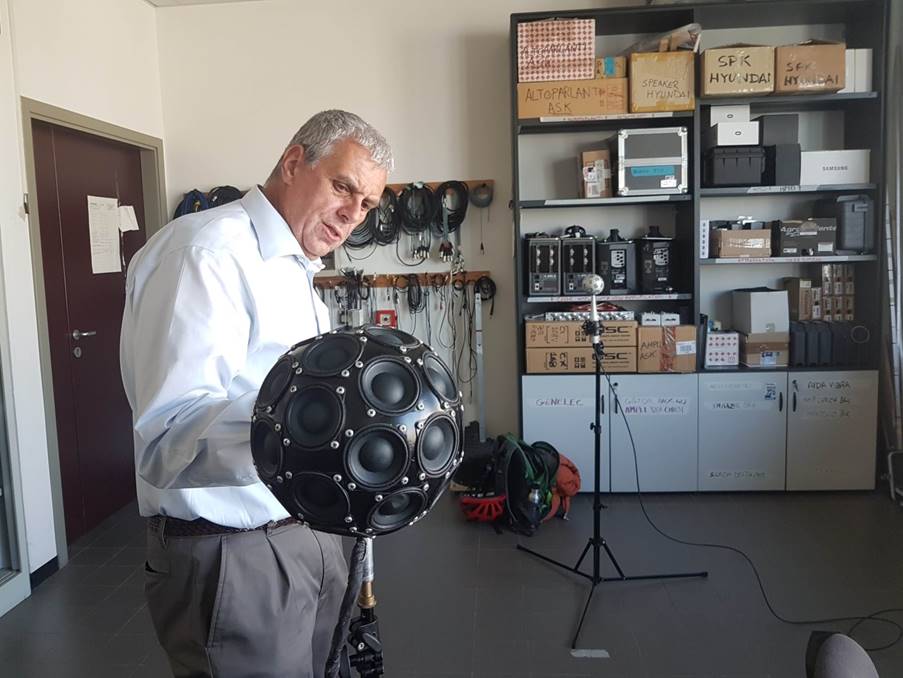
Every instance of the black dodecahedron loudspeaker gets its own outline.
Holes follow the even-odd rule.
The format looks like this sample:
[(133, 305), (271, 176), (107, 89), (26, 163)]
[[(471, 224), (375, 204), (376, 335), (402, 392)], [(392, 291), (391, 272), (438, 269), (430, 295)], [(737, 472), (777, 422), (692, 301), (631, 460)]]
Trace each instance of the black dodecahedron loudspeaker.
[(454, 469), (463, 457), (463, 404), (450, 370), (439, 357), (412, 335), (390, 328), (369, 326), (361, 328), (338, 330), (294, 345), (272, 368), (259, 391), (252, 422), (251, 447), (258, 474), (291, 515), (321, 531), (353, 536), (374, 536), (392, 532), (422, 519), (447, 487)]

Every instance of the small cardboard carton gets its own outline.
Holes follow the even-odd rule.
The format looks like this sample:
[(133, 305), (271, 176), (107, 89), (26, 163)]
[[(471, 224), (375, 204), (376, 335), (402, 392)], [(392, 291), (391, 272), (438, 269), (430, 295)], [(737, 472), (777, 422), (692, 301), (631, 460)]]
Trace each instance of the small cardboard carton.
[(713, 229), (711, 236), (711, 253), (714, 258), (745, 258), (770, 257), (772, 253), (771, 242), (771, 231), (767, 229), (734, 230), (720, 229)]
[(597, 150), (581, 152), (579, 169), (580, 175), (578, 190), (580, 198), (597, 198), (612, 197), (610, 154), (608, 148)]
[[(583, 329), (583, 323), (578, 321), (526, 321), (525, 326), (525, 345), (526, 349), (553, 347), (590, 347), (593, 338), (587, 336)], [(632, 347), (637, 345), (637, 321), (601, 321), (601, 336), (605, 347)]]
[(597, 57), (595, 61), (595, 78), (599, 79), (608, 78), (627, 78), (627, 68), (626, 57), (622, 56), (612, 56), (610, 57)]
[(787, 367), (789, 356), (789, 332), (777, 332), (774, 333), (740, 334), (740, 356), (741, 364), (748, 367), (764, 368), (777, 367)]
[[(553, 348), (527, 348), (526, 353), (527, 373), (590, 373), (595, 371), (595, 365), (593, 361), (593, 351), (592, 347), (580, 348), (565, 347)], [(636, 372), (637, 350), (635, 346), (627, 347), (610, 347), (606, 346), (603, 353), (602, 367), (605, 371), (611, 373), (621, 373)]]
[(696, 327), (691, 325), (662, 327), (642, 327), (638, 328), (637, 371), (641, 373), (687, 373), (694, 372), (696, 368)]
[(631, 53), (630, 58), (630, 113), (695, 110), (695, 53), (688, 51), (666, 52)]
[(775, 93), (782, 94), (837, 92), (845, 87), (845, 55), (846, 47), (844, 43), (811, 40), (800, 44), (784, 46), (775, 48)]
[(701, 68), (702, 92), (703, 96), (760, 95), (769, 94), (774, 91), (774, 70), (775, 66), (774, 47), (740, 44), (735, 44), (716, 48), (708, 49), (703, 52)]
[(517, 29), (518, 82), (536, 81), (592, 79), (595, 65), (595, 19), (570, 19), (554, 19), (519, 23)]
[(608, 78), (600, 79), (517, 83), (518, 107), (518, 118), (522, 119), (552, 117), (560, 117), (618, 115), (627, 113), (627, 78)]

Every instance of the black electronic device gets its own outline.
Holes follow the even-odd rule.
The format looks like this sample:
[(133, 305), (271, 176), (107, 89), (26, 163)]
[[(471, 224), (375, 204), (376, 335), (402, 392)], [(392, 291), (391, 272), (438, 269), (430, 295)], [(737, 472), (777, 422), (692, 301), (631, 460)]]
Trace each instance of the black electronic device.
[(837, 230), (836, 252), (847, 254), (870, 253), (875, 250), (875, 223), (873, 202), (870, 196), (862, 194), (855, 195), (844, 195), (815, 201), (815, 217), (836, 218)]
[(765, 170), (765, 152), (763, 148), (758, 146), (723, 146), (709, 149), (706, 153), (704, 165), (705, 179), (705, 185), (709, 187), (754, 186), (762, 184), (763, 174)]
[(827, 256), (835, 254), (836, 234), (836, 221), (832, 218), (813, 218), (804, 220), (776, 220), (771, 223), (773, 256)]
[(770, 114), (762, 115), (759, 119), (759, 138), (762, 146), (771, 146), (787, 144), (798, 144), (799, 138), (799, 114), (792, 113), (790, 114)]
[(671, 250), (672, 238), (663, 236), (658, 226), (650, 226), (648, 234), (640, 238), (638, 246), (638, 261), (640, 289), (643, 294), (668, 293), (674, 291), (671, 282)]
[(765, 168), (763, 178), (763, 184), (769, 186), (795, 186), (800, 184), (801, 160), (801, 147), (799, 143), (765, 146)]
[(562, 237), (561, 244), (562, 294), (570, 296), (582, 296), (586, 294), (584, 287), (584, 279), (590, 275), (595, 275), (595, 254), (596, 240), (593, 236), (579, 237)]
[(535, 296), (557, 295), (561, 294), (561, 239), (557, 237), (550, 237), (544, 234), (535, 236), (528, 235), (525, 242), (526, 256), (525, 267), (527, 278), (526, 284), (527, 294)]
[(608, 294), (613, 295), (632, 294), (637, 290), (636, 273), (636, 244), (632, 241), (626, 240), (620, 236), (619, 229), (611, 229), (609, 236), (603, 241), (597, 241), (596, 250), (596, 271), (602, 278)]
[(789, 325), (790, 329), (790, 350), (789, 367), (806, 367), (806, 327), (804, 322), (796, 321), (791, 321)]
[(436, 354), (410, 334), (387, 327), (368, 326), (354, 329), (337, 330), (296, 344), (278, 360), (261, 385), (252, 417), (251, 450), (258, 475), (290, 515), (318, 530), (346, 536), (371, 537), (396, 531), (424, 517), (447, 487), (453, 470), (463, 458), (463, 406), (452, 372)]

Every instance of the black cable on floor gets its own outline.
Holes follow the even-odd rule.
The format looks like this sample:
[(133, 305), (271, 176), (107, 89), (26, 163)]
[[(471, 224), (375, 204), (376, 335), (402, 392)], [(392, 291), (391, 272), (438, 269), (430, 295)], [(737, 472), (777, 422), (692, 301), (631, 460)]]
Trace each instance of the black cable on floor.
[(767, 594), (759, 572), (753, 560), (740, 548), (728, 545), (684, 540), (670, 535), (656, 525), (649, 514), (644, 502), (640, 484), (636, 446), (626, 414), (620, 403), (616, 390), (612, 386), (610, 376), (603, 369), (603, 374), (615, 399), (616, 407), (620, 412), (626, 427), (633, 451), (635, 476), (637, 484), (637, 494), (644, 517), (651, 527), (663, 537), (673, 542), (687, 546), (725, 550), (740, 555), (750, 566), (756, 579), (762, 597), (769, 612), (778, 620), (789, 625), (810, 626), (825, 624), (833, 624), (850, 621), (855, 622), (846, 635), (850, 634), (863, 623), (867, 621), (875, 621), (888, 624), (897, 629), (896, 639), (887, 644), (870, 648), (863, 648), (868, 652), (876, 652), (895, 646), (903, 637), (903, 626), (895, 621), (881, 616), (893, 612), (903, 612), (903, 608), (891, 608), (880, 610), (864, 616), (850, 616), (805, 620), (792, 620), (784, 617), (775, 610)]

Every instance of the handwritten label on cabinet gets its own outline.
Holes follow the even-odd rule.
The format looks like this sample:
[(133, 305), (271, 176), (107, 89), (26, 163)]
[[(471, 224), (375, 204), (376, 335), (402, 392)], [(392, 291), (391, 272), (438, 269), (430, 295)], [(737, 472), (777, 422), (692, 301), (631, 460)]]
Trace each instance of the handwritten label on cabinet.
[(542, 408), (581, 408), (585, 406), (585, 399), (569, 397), (544, 397), (542, 398), (536, 398), (534, 402), (535, 407)]
[(768, 474), (764, 471), (748, 470), (725, 471), (723, 470), (712, 470), (707, 473), (707, 477), (711, 479), (722, 480), (762, 480), (766, 478)]
[(799, 412), (802, 417), (809, 419), (847, 419), (859, 415), (860, 406), (856, 396), (856, 387), (847, 379), (826, 379), (824, 380), (808, 380), (802, 388), (799, 397)]
[(689, 411), (689, 399), (685, 397), (635, 397), (619, 398), (620, 404), (626, 415), (654, 416), (665, 415), (686, 415)]
[(773, 382), (716, 382), (708, 385), (710, 391), (715, 391), (703, 405), (704, 409), (712, 411), (736, 411), (771, 410), (775, 408), (778, 397), (777, 384)]

